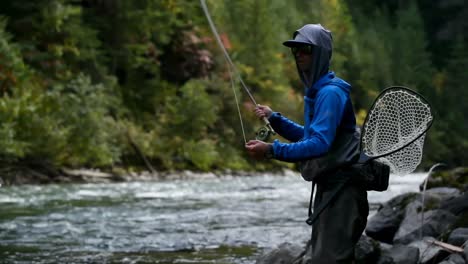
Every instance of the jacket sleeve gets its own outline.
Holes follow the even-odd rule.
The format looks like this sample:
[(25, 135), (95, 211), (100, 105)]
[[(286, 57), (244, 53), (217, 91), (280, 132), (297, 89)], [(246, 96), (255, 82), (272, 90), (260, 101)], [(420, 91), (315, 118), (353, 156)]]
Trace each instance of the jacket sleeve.
[(310, 137), (295, 143), (283, 143), (277, 140), (273, 142), (274, 157), (279, 160), (293, 162), (308, 159), (326, 154), (330, 147), (335, 137), (337, 128), (339, 127), (344, 111), (347, 98), (347, 94), (343, 91), (327, 87), (324, 87), (317, 95), (316, 101), (314, 107), (314, 117), (309, 127), (304, 129), (309, 129), (310, 133)]
[(283, 116), (278, 112), (274, 112), (270, 117), (269, 120), (272, 127), (275, 131), (277, 133), (284, 138), (292, 142), (296, 142), (302, 139), (304, 135), (304, 127)]

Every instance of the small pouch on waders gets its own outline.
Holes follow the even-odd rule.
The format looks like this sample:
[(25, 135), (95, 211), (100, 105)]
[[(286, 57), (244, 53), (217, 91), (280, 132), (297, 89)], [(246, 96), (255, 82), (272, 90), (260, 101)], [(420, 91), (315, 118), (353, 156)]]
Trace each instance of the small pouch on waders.
[(390, 167), (383, 163), (376, 160), (372, 160), (367, 162), (355, 164), (351, 166), (353, 173), (354, 171), (352, 181), (357, 184), (364, 187), (368, 191), (377, 191), (381, 192), (388, 189), (389, 183)]
[(328, 175), (335, 172), (339, 169), (355, 163), (359, 159), (360, 151), (359, 145), (360, 143), (360, 132), (357, 128), (354, 132), (341, 132), (337, 134), (335, 139), (332, 144), (328, 153), (323, 156), (299, 162), (298, 165), (299, 169), (304, 180), (319, 182)]

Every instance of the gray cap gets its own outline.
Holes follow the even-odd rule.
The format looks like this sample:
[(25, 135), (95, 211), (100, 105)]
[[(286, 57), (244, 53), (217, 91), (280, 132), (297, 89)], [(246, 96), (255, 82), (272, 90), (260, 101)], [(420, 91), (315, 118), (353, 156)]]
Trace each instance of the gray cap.
[(318, 46), (330, 51), (332, 50), (332, 36), (331, 31), (325, 28), (320, 24), (308, 24), (294, 32), (292, 40), (284, 41), (283, 45), (290, 47), (302, 45), (311, 45)]

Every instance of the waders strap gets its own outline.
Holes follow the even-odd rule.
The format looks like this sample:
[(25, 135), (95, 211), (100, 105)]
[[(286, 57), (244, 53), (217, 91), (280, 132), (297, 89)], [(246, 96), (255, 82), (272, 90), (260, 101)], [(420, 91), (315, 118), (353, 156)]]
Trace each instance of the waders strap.
[(307, 225), (312, 225), (317, 219), (318, 217), (321, 213), (330, 203), (344, 187), (348, 182), (350, 178), (351, 177), (347, 177), (342, 181), (338, 182), (332, 193), (328, 196), (326, 200), (322, 201), (318, 207), (314, 210), (313, 215), (311, 210), (312, 206), (312, 202), (313, 198), (312, 199), (314, 188), (314, 184), (312, 184), (312, 188), (311, 197), (309, 205), (309, 217), (306, 221)]
[(312, 205), (314, 201), (312, 200), (314, 200), (313, 195), (314, 195), (315, 183), (314, 181), (311, 181), (311, 190), (309, 206), (308, 211), (308, 218), (310, 219), (312, 215)]

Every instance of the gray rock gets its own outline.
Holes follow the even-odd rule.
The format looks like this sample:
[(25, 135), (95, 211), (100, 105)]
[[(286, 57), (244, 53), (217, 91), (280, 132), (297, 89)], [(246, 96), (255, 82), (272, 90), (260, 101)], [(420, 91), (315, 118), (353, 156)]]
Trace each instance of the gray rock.
[(305, 254), (302, 256), (303, 257), (298, 259), (292, 264), (310, 264), (311, 262), (312, 249), (311, 242), (310, 239), (308, 243), (307, 243), (305, 252), (302, 252)]
[(376, 263), (380, 254), (380, 247), (378, 242), (367, 236), (362, 235), (355, 248), (355, 258), (357, 263)]
[(464, 244), (464, 257), (467, 262), (468, 262), (468, 242), (467, 240)]
[(419, 249), (415, 247), (411, 247), (402, 245), (397, 245), (389, 249), (383, 250), (380, 258), (378, 263), (384, 263), (405, 264), (417, 264), (419, 259)]
[(463, 245), (464, 242), (468, 240), (468, 228), (457, 228), (451, 232), (447, 241), (448, 243), (456, 246), (460, 246)]
[(379, 257), (379, 261), (378, 259), (377, 264), (395, 264), (395, 263), (391, 257), (387, 255), (382, 255)]
[(435, 239), (431, 237), (425, 237), (423, 240), (415, 241), (408, 245), (410, 247), (414, 247), (419, 249), (419, 263), (424, 264), (437, 263), (441, 261), (446, 258), (449, 254), (448, 252), (441, 247), (434, 244), (433, 242)]
[(441, 203), (440, 208), (441, 209), (449, 211), (453, 214), (455, 215), (459, 215), (463, 213), (468, 211), (468, 192), (465, 192), (465, 193), (455, 198), (443, 200)]
[(431, 194), (440, 196), (443, 199), (449, 199), (454, 198), (460, 196), (461, 192), (460, 190), (456, 188), (446, 187), (438, 187), (434, 188), (426, 190), (426, 194)]
[(256, 262), (256, 264), (288, 264), (293, 263), (296, 259), (300, 258), (304, 251), (304, 247), (296, 244), (287, 243), (283, 243), (276, 248), (264, 255), (259, 257)]
[(466, 263), (463, 257), (459, 254), (451, 254), (445, 259), (441, 262), (439, 263), (442, 264), (464, 264)]
[(407, 204), (420, 196), (416, 193), (406, 193), (393, 198), (382, 206), (373, 217), (369, 219), (365, 232), (368, 236), (379, 241), (387, 243), (392, 243), (394, 236), (398, 229), (400, 224), (404, 217), (405, 208)]
[[(418, 239), (422, 236), (439, 237), (444, 232), (457, 220), (456, 216), (447, 211), (441, 210), (432, 210), (425, 212), (422, 216), (421, 207), (421, 201), (416, 200), (407, 206), (405, 213), (405, 216), (393, 240), (394, 244), (407, 244)], [(424, 217), (423, 224), (422, 221), (423, 215)]]

